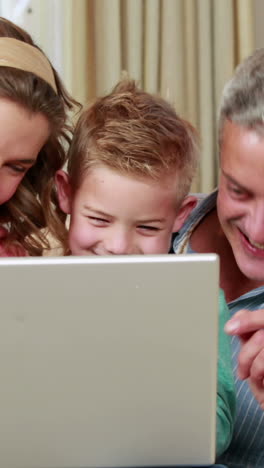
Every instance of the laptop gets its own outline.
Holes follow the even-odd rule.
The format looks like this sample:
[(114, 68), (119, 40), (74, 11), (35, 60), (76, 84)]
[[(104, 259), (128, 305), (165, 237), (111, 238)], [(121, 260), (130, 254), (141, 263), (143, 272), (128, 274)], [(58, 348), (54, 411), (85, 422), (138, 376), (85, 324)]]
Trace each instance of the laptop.
[(214, 462), (215, 452), (218, 310), (218, 257), (214, 255), (192, 255), (33, 258), (1, 258), (0, 264), (1, 301), (0, 322), (0, 459), (2, 468), (53, 468), (132, 467), (186, 465), (208, 465)]

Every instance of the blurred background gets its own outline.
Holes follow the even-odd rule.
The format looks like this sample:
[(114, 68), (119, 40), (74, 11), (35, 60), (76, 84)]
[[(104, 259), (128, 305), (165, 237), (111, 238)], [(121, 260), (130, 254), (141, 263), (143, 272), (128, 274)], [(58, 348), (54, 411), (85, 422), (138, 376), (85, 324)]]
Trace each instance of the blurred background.
[(137, 81), (147, 91), (160, 94), (172, 103), (179, 114), (192, 122), (200, 133), (202, 142), (202, 154), (198, 175), (193, 186), (194, 191), (208, 192), (216, 186), (218, 173), (216, 128), (218, 104), (224, 84), (232, 76), (235, 66), (256, 48), (264, 46), (264, 0), (0, 0), (0, 15), (10, 19), (26, 29), (47, 54), (62, 78), (66, 86), (76, 99), (85, 104), (96, 96), (106, 93), (119, 81), (124, 71)]

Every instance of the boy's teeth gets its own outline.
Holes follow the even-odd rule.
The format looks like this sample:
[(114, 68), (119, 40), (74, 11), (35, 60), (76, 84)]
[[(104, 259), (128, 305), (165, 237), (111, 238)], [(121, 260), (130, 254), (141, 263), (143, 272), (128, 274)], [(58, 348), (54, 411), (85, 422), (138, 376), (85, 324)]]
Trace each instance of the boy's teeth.
[(260, 244), (249, 239), (251, 244), (255, 247), (261, 250), (264, 250), (264, 244)]

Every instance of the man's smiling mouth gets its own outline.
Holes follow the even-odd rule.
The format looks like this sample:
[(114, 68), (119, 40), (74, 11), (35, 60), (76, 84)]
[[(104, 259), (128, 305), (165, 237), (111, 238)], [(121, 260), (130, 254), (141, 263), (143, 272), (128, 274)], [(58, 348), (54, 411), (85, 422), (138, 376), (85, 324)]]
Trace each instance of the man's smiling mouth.
[(256, 250), (264, 251), (264, 243), (259, 243), (254, 241), (247, 236), (244, 232), (239, 229), (240, 234), (245, 242), (247, 243), (248, 247), (250, 247)]

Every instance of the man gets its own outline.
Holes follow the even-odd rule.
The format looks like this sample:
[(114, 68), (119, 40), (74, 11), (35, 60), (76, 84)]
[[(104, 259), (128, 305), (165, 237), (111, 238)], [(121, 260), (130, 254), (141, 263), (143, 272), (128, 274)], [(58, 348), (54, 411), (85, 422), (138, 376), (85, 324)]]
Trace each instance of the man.
[(189, 252), (216, 252), (220, 257), (220, 285), (224, 290), (232, 318), (226, 326), (226, 331), (234, 335), (232, 339), (233, 368), (236, 375), (237, 407), (237, 415), (233, 439), (229, 448), (219, 461), (231, 467), (264, 467), (264, 414), (262, 410), (264, 401), (263, 379), (264, 375), (264, 316), (264, 289), (264, 48), (257, 51), (237, 68), (233, 78), (225, 86), (220, 107), (219, 126), (220, 165), (221, 171), (219, 189), (201, 201), (192, 213), (174, 241), (174, 253)]

